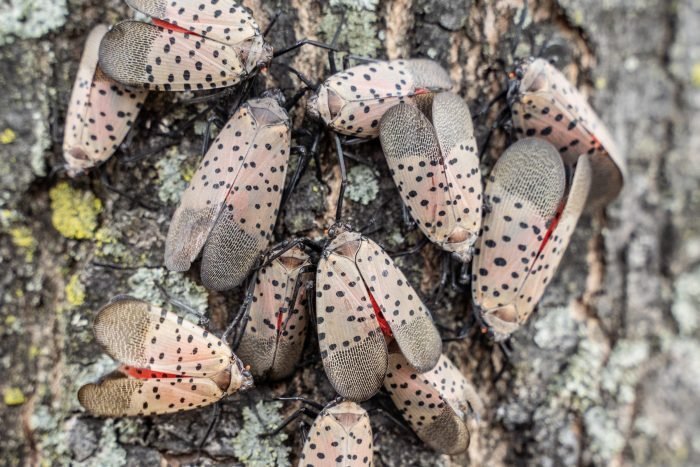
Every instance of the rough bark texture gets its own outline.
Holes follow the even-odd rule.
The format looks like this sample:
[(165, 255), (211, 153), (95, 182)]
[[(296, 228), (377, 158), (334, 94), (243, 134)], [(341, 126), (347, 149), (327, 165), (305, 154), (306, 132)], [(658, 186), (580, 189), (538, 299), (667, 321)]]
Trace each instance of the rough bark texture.
[[(585, 89), (627, 156), (630, 173), (623, 193), (605, 213), (583, 220), (537, 315), (513, 337), (511, 359), (476, 333), (445, 348), (478, 388), (488, 408), (466, 456), (450, 458), (432, 452), (381, 413), (371, 416), (377, 439), (376, 463), (389, 465), (700, 465), (700, 413), (697, 409), (700, 376), (697, 309), (700, 304), (700, 200), (698, 196), (700, 138), (700, 6), (696, 0), (656, 1), (535, 0), (531, 4), (515, 55), (553, 54), (569, 77)], [(149, 419), (103, 420), (87, 417), (77, 404), (76, 388), (106, 372), (113, 364), (91, 339), (90, 323), (97, 308), (118, 293), (128, 293), (163, 302), (155, 282), (195, 308), (209, 309), (212, 329), (221, 329), (239, 305), (243, 290), (209, 294), (197, 285), (196, 275), (167, 274), (159, 267), (168, 223), (178, 195), (197, 160), (206, 115), (178, 136), (178, 143), (136, 162), (127, 159), (167, 142), (162, 134), (205, 106), (186, 106), (181, 95), (152, 95), (125, 149), (99, 170), (72, 182), (51, 170), (61, 164), (60, 139), (70, 89), (88, 29), (98, 21), (112, 23), (131, 14), (121, 0), (57, 0), (49, 6), (33, 0), (13, 0), (0, 7), (0, 88), (0, 255), (0, 372), (2, 438), (0, 448), (3, 464), (143, 465), (161, 463), (284, 465), (295, 460), (303, 439), (296, 428), (287, 429), (287, 441), (263, 442), (254, 438), (296, 407), (263, 402), (284, 393), (325, 401), (334, 396), (311, 345), (304, 365), (290, 381), (226, 399), (214, 433), (201, 452), (196, 448), (213, 414), (212, 410)], [(445, 0), (296, 0), (288, 1), (246, 0), (263, 26), (276, 10), (282, 13), (270, 36), (277, 47), (306, 36), (328, 40), (343, 9), (347, 12), (340, 44), (359, 54), (382, 57), (429, 56), (444, 64), (475, 112), (504, 86), (500, 63), (511, 64), (521, 1)], [(361, 227), (374, 218), (379, 229), (371, 235), (394, 251), (417, 242), (419, 233), (403, 231), (399, 201), (376, 142), (352, 147), (351, 178), (345, 219)], [(315, 180), (313, 163), (283, 214), (278, 229), (279, 240), (299, 233), (319, 237), (330, 223), (340, 177), (332, 151), (323, 152), (323, 184)], [(428, 247), (399, 263), (428, 296), (440, 278), (440, 255)], [(448, 288), (432, 305), (437, 320), (447, 329), (459, 328), (467, 313), (467, 296)], [(316, 81), (328, 71), (324, 53), (308, 47), (285, 59)], [(273, 65), (262, 88), (278, 83), (289, 92), (298, 84)], [(491, 150), (496, 156), (505, 139), (497, 133)], [(496, 110), (478, 127), (481, 140)], [(295, 111), (295, 123), (301, 125), (302, 111)], [(125, 195), (107, 189), (106, 180)]]

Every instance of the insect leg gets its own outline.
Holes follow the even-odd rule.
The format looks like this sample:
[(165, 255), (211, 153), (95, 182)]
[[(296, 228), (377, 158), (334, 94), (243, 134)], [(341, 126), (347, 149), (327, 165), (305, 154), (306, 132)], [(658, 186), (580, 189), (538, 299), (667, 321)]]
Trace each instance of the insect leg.
[[(221, 339), (226, 342), (233, 331), (238, 325), (245, 315), (246, 316), (253, 298), (254, 289), (257, 279), (257, 271), (250, 278), (243, 304), (241, 306), (234, 316), (231, 322), (223, 334)], [(241, 330), (241, 336), (243, 333)]]
[(206, 443), (206, 442), (214, 428), (218, 422), (220, 418), (221, 412), (221, 402), (218, 402), (213, 405), (213, 416), (203, 437), (198, 446), (198, 451), (201, 451)]
[(336, 223), (340, 221), (342, 216), (342, 212), (344, 193), (348, 182), (347, 177), (346, 168), (344, 159), (342, 147), (340, 139), (337, 134), (333, 134), (335, 140), (336, 150), (337, 155), (341, 173), (341, 185), (339, 190), (338, 199), (336, 207), (336, 213), (335, 217)]
[(406, 250), (397, 252), (387, 252), (391, 258), (395, 258), (399, 257), (412, 255), (417, 253), (423, 249), (429, 242), (429, 240), (427, 237), (423, 237), (420, 241), (413, 246)]
[(193, 309), (192, 307), (180, 300), (170, 295), (161, 283), (156, 282), (155, 284), (156, 286), (167, 301), (182, 311), (186, 313), (191, 314), (197, 317), (201, 324), (206, 324), (210, 321), (206, 316), (197, 310)]
[(318, 414), (308, 407), (300, 407), (291, 415), (280, 424), (280, 425), (270, 432), (262, 433), (258, 436), (262, 438), (273, 437), (280, 433), (285, 427), (303, 415), (315, 416)]
[(290, 46), (284, 48), (277, 51), (273, 53), (273, 58), (276, 58), (280, 56), (295, 50), (305, 45), (312, 45), (324, 49), (338, 52), (341, 51), (334, 46), (317, 41), (309, 39), (303, 39)]

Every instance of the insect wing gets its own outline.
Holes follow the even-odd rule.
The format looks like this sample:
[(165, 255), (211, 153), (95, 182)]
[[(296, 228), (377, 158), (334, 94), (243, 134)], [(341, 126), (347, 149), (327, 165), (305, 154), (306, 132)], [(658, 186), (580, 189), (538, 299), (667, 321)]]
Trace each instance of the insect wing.
[(142, 22), (129, 20), (118, 23), (105, 36), (101, 42), (99, 52), (99, 65), (106, 74), (120, 83), (157, 91), (182, 91), (210, 89), (235, 85), (248, 73), (240, 50), (232, 46), (199, 36), (185, 33), (179, 30)]
[[(240, 141), (248, 150), (236, 177), (228, 191), (224, 209), (213, 227), (202, 252), (201, 276), (203, 284), (208, 288), (216, 290), (227, 290), (240, 284), (245, 278), (257, 259), (268, 248), (276, 221), (283, 191), (289, 155), (291, 131), (289, 117), (273, 98), (262, 98), (249, 101), (248, 106), (257, 128), (254, 139)], [(218, 175), (219, 187), (224, 181), (225, 175)]]
[(398, 351), (389, 355), (389, 368), (384, 385), (392, 400), (418, 436), (427, 444), (437, 451), (449, 454), (457, 454), (463, 452), (468, 448), (470, 437), (467, 420), (472, 414), (471, 405), (481, 407), (481, 402), (473, 388), (456, 367), (443, 355), (433, 370), (422, 374), (416, 371)]
[(555, 148), (544, 140), (529, 138), (518, 141), (509, 147), (494, 166), (485, 189), (485, 197), (489, 207), (483, 221), (482, 234), (478, 241), (472, 268), (472, 295), (480, 316), (498, 336), (511, 334), (518, 327), (515, 303), (520, 292), (519, 288), (533, 265), (562, 200), (565, 188), (565, 172), (562, 160)]
[(585, 155), (591, 159), (591, 166), (593, 170), (592, 185), (589, 196), (589, 209), (608, 202), (615, 198), (621, 189), (626, 168), (625, 160), (606, 127), (583, 96), (566, 78), (562, 73), (543, 59), (536, 59), (526, 65), (525, 73), (521, 81), (517, 100), (512, 105), (514, 123), (518, 134), (545, 138), (558, 148), (566, 163), (572, 167), (577, 163), (579, 155)]
[(78, 399), (82, 406), (93, 415), (113, 417), (165, 414), (198, 408), (217, 402), (225, 395), (221, 388), (213, 381), (207, 378), (183, 378), (139, 379), (129, 378), (124, 375), (113, 374), (100, 382), (87, 384), (81, 387), (78, 393)]
[(251, 371), (256, 378), (269, 376), (272, 380), (285, 378), (292, 373), (301, 355), (306, 335), (308, 318), (306, 290), (303, 283), (312, 278), (310, 272), (304, 272), (311, 264), (309, 257), (300, 246), (296, 246), (285, 253), (260, 270), (257, 276), (244, 333), (236, 351), (239, 357), (251, 366)]
[(111, 156), (125, 137), (137, 115), (147, 95), (145, 91), (128, 89), (110, 79), (97, 67), (98, 59), (98, 49), (101, 38), (107, 33), (107, 26), (97, 25), (90, 33), (87, 40), (73, 88), (66, 118), (63, 147), (64, 157), (68, 165), (69, 175), (73, 176), (106, 160)]
[(433, 92), (449, 91), (452, 87), (452, 82), (446, 70), (435, 61), (427, 59), (410, 59), (402, 61), (408, 70), (414, 81), (414, 85), (416, 89), (424, 89)]
[(401, 270), (379, 245), (368, 238), (362, 237), (361, 245), (356, 255), (357, 267), (367, 289), (373, 296), (389, 326), (396, 341), (407, 360), (420, 371), (426, 371), (433, 368), (437, 362), (442, 351), (442, 341), (428, 310)]
[(539, 301), (557, 269), (585, 206), (592, 182), (592, 173), (591, 164), (586, 156), (581, 156), (575, 170), (574, 178), (568, 195), (566, 204), (556, 225), (524, 281), (517, 298), (516, 305), (518, 312), (518, 318), (519, 322), (525, 322), (534, 309), (535, 304)]
[(237, 180), (253, 158), (251, 142), (255, 140), (259, 128), (247, 104), (243, 104), (234, 114), (217, 137), (202, 160), (189, 185), (183, 194), (179, 205), (173, 216), (166, 241), (165, 254), (165, 265), (172, 271), (187, 271), (201, 251), (222, 211), (233, 209), (228, 207), (226, 200), (233, 186), (237, 186)]
[(345, 401), (334, 406), (324, 409), (315, 420), (311, 427), (300, 457), (300, 465), (311, 465), (319, 467), (342, 467), (373, 466), (373, 449), (372, 432), (367, 412), (356, 403)]
[(215, 40), (227, 44), (233, 45), (249, 40), (253, 37), (260, 34), (260, 30), (255, 20), (247, 9), (230, 0), (221, 0), (210, 2), (195, 0), (126, 0), (127, 4), (138, 11), (189, 31), (197, 35)]
[(344, 232), (337, 236), (329, 245), (319, 263), (316, 276), (316, 318), (319, 345), (324, 366), (328, 378), (339, 395), (354, 401), (362, 401), (371, 397), (380, 390), (387, 367), (387, 356), (386, 343), (373, 308), (369, 295), (355, 264), (355, 259), (361, 240), (360, 234), (352, 232)]
[(172, 313), (143, 301), (131, 298), (118, 298), (109, 303), (99, 311), (93, 325), (93, 330), (97, 340), (111, 357), (130, 366), (179, 376), (202, 377), (212, 377), (230, 367), (233, 361), (233, 356), (228, 346), (218, 338), (202, 328)]

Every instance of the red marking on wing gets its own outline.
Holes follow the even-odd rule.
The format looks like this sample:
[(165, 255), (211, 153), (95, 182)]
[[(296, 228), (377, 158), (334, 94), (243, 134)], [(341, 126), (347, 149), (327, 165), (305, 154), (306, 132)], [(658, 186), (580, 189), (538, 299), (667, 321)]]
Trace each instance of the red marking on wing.
[(159, 27), (170, 30), (186, 34), (202, 37), (197, 34), (191, 31), (163, 20), (156, 18), (152, 18), (153, 24)]
[(416, 88), (415, 92), (414, 90), (414, 95), (418, 95), (427, 94), (431, 92), (430, 90), (423, 88)]
[(284, 308), (281, 307), (278, 311), (277, 317), (277, 321), (276, 328), (278, 332), (281, 332), (282, 330), (283, 316), (283, 312)]
[(559, 207), (552, 221), (545, 234), (542, 242), (537, 253), (537, 259), (539, 259), (540, 255), (549, 241), (554, 231), (559, 223), (565, 204), (562, 202)]
[(171, 378), (180, 378), (184, 375), (178, 375), (162, 372), (158, 372), (147, 369), (135, 367), (127, 366), (125, 365), (120, 368), (121, 372), (130, 377), (138, 379), (150, 379), (154, 378), (158, 379)]
[(380, 307), (371, 293), (367, 288), (368, 294), (376, 316), (378, 322), (381, 330), (384, 335), (389, 338), (393, 336), (390, 326), (384, 317)]

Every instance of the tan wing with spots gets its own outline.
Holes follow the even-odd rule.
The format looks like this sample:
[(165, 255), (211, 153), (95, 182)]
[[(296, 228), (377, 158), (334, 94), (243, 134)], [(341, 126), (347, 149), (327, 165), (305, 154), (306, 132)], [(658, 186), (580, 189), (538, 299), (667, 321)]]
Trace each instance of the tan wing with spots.
[(97, 383), (92, 383), (82, 386), (78, 393), (79, 402), (90, 413), (97, 416), (115, 417), (166, 414), (198, 408), (212, 404), (220, 400), (226, 394), (215, 382), (207, 378), (174, 378), (152, 379), (135, 379), (115, 373)]
[(414, 81), (414, 85), (416, 89), (424, 89), (433, 92), (437, 92), (448, 91), (452, 89), (453, 85), (448, 73), (442, 66), (433, 60), (425, 59), (409, 59), (402, 61), (412, 77)]
[(301, 453), (299, 465), (319, 467), (349, 467), (370, 466), (374, 465), (372, 432), (368, 414), (364, 409), (354, 402), (345, 401), (323, 410), (315, 420), (309, 431), (308, 437)]
[(519, 290), (515, 305), (518, 312), (518, 321), (523, 324), (530, 315), (539, 301), (557, 269), (585, 206), (592, 182), (592, 173), (591, 164), (588, 158), (581, 156), (575, 170), (574, 178), (567, 199), (566, 204), (556, 225), (532, 267)]
[(267, 248), (272, 237), (284, 186), (290, 148), (291, 126), (287, 112), (272, 98), (262, 98), (249, 101), (248, 106), (258, 129), (253, 140), (249, 142), (250, 148), (225, 201), (226, 206), (212, 229), (202, 252), (201, 278), (204, 286), (216, 290), (226, 290), (241, 284), (258, 258)]
[(426, 371), (434, 367), (438, 360), (442, 351), (442, 341), (428, 310), (401, 270), (379, 245), (368, 238), (362, 237), (361, 245), (356, 256), (357, 267), (366, 286), (380, 308), (384, 318), (390, 326), (393, 336), (407, 360), (420, 371)]
[(127, 5), (145, 14), (162, 20), (204, 37), (210, 38), (223, 43), (234, 45), (249, 40), (261, 32), (255, 20), (247, 9), (230, 0), (220, 0), (216, 1), (204, 0), (126, 0)]
[(499, 339), (507, 335), (519, 327), (517, 319), (518, 313), (514, 303), (520, 293), (519, 288), (532, 267), (562, 201), (565, 189), (565, 172), (562, 160), (555, 148), (544, 140), (529, 138), (517, 142), (508, 148), (495, 165), (486, 184), (485, 197), (489, 207), (483, 221), (482, 234), (478, 242), (472, 267), (472, 293), (476, 310), (482, 320), (491, 328)]
[(410, 212), (425, 235), (445, 250), (457, 253), (463, 261), (469, 261), (481, 221), (481, 184), (474, 136), (468, 108), (459, 97), (448, 93), (441, 93), (434, 96), (432, 113), (435, 126), (415, 107), (408, 105), (397, 105), (384, 115), (380, 124), (380, 138), (393, 178)]
[(255, 160), (253, 144), (254, 146), (259, 127), (248, 104), (243, 104), (234, 114), (215, 140), (202, 160), (189, 185), (181, 197), (180, 204), (174, 214), (170, 225), (166, 242), (164, 260), (167, 268), (176, 271), (187, 271), (193, 261), (197, 258), (222, 212), (243, 207), (231, 205), (226, 202), (229, 193), (234, 186), (240, 186), (239, 179), (244, 168), (249, 166), (251, 161)]
[(107, 77), (97, 66), (99, 42), (109, 29), (104, 25), (97, 25), (91, 32), (88, 37), (74, 84), (66, 117), (63, 146), (63, 151), (69, 175), (74, 176), (108, 159), (116, 150), (130, 129), (147, 95), (145, 91), (128, 89)]
[(521, 81), (517, 100), (512, 104), (513, 118), (517, 133), (523, 136), (538, 136), (546, 139), (556, 147), (568, 165), (572, 166), (577, 163), (579, 155), (586, 155), (590, 160), (593, 172), (591, 189), (588, 201), (589, 209), (593, 209), (609, 202), (616, 197), (622, 187), (626, 166), (624, 156), (619, 150), (607, 128), (583, 96), (566, 78), (562, 73), (543, 59), (536, 59), (525, 65), (525, 73)]
[(229, 368), (234, 360), (230, 348), (218, 338), (202, 328), (172, 313), (137, 299), (120, 297), (114, 300), (101, 309), (94, 321), (93, 328), (96, 339), (111, 357), (130, 366), (181, 376), (211, 377)]
[(474, 389), (457, 368), (443, 355), (433, 370), (422, 374), (418, 373), (399, 352), (391, 352), (389, 368), (384, 385), (392, 400), (418, 436), (422, 440), (436, 451), (452, 455), (464, 452), (469, 447), (470, 433), (467, 424), (469, 418), (476, 415), (473, 408), (483, 409), (482, 403)]
[(306, 281), (312, 281), (313, 273), (309, 269), (311, 262), (308, 255), (301, 246), (297, 246), (283, 254), (266, 267), (262, 268), (257, 276), (244, 333), (236, 352), (241, 359), (251, 366), (251, 371), (255, 378), (283, 379), (293, 373), (302, 353), (307, 329), (308, 317)]
[(326, 375), (337, 392), (343, 397), (356, 401), (362, 401), (371, 397), (380, 390), (387, 366), (387, 352), (385, 340), (379, 325), (369, 296), (354, 260), (362, 241), (360, 234), (353, 232), (344, 232), (337, 236), (329, 245), (319, 263), (316, 276), (316, 318), (319, 345)]
[(123, 21), (114, 26), (105, 36), (100, 44), (99, 57), (99, 65), (107, 75), (123, 84), (158, 91), (204, 90), (235, 85), (243, 79), (251, 70), (246, 68), (246, 58), (238, 48), (195, 35), (138, 21)]

